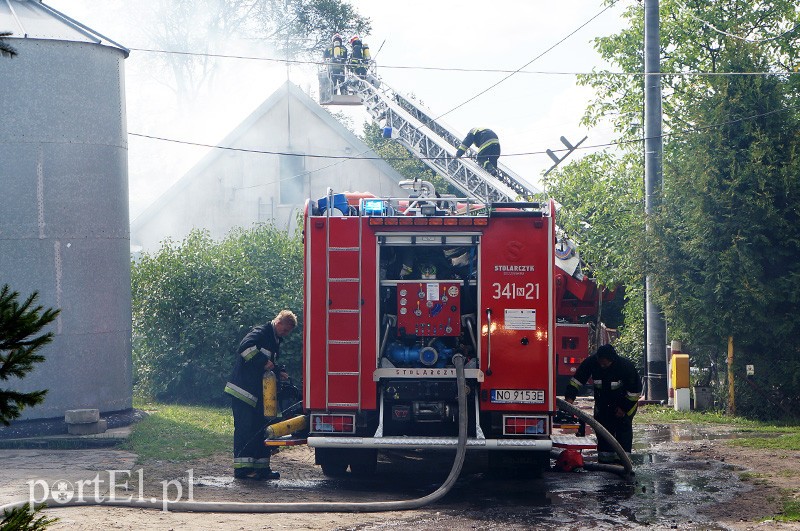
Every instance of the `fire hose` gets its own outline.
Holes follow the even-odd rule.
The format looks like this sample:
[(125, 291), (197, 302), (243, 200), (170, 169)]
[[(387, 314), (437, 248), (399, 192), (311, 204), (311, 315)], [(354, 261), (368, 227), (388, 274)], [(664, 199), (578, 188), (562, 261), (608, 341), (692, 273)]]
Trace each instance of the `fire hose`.
[(591, 416), (572, 404), (562, 399), (557, 398), (557, 405), (564, 411), (578, 417), (591, 426), (599, 437), (603, 437), (613, 448), (620, 459), (621, 465), (601, 463), (584, 463), (583, 468), (587, 470), (612, 472), (628, 479), (632, 474), (632, 463), (629, 456), (622, 447), (613, 435), (612, 435), (596, 420)]
[[(454, 485), (460, 474), (466, 454), (467, 436), (467, 417), (466, 386), (463, 355), (455, 354), (452, 359), (455, 366), (458, 389), (458, 436), (454, 463), (447, 478), (437, 490), (421, 498), (406, 500), (375, 502), (213, 502), (126, 499), (102, 501), (78, 499), (63, 503), (50, 497), (36, 504), (37, 507), (52, 502), (57, 507), (103, 505), (110, 506), (119, 506), (182, 512), (258, 513), (311, 513), (334, 512), (379, 512), (417, 509), (437, 501), (447, 494)], [(25, 506), (28, 502), (24, 501), (0, 506), (0, 513)]]

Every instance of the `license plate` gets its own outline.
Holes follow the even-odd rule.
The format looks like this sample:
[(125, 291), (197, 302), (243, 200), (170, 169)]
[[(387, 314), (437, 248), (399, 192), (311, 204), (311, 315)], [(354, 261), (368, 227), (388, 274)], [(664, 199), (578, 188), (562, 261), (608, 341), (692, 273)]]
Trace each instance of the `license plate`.
[(524, 390), (502, 389), (491, 389), (491, 403), (511, 403), (534, 404), (543, 404), (545, 401), (545, 394), (544, 390)]

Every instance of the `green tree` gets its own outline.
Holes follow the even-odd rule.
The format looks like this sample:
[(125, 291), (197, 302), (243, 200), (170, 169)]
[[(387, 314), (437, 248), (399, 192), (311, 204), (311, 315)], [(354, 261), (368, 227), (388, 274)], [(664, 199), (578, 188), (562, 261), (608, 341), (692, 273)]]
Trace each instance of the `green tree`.
[(59, 521), (59, 518), (52, 518), (42, 515), (41, 511), (46, 506), (40, 506), (32, 510), (28, 504), (19, 508), (4, 511), (2, 520), (0, 520), (0, 531), (42, 531), (46, 529), (51, 525)]
[[(729, 335), (733, 335), (737, 348), (736, 375), (744, 381), (741, 363), (756, 364), (756, 394), (748, 397), (750, 386), (743, 384), (736, 387), (748, 401), (745, 412), (761, 415), (778, 409), (768, 404), (797, 405), (800, 387), (796, 374), (797, 298), (790, 287), (798, 275), (797, 245), (800, 235), (795, 222), (798, 208), (797, 165), (798, 80), (791, 73), (798, 68), (800, 16), (793, 1), (781, 0), (756, 5), (742, 1), (661, 0), (661, 76), (664, 98), (664, 206), (653, 220), (654, 232), (647, 235), (645, 251), (632, 253), (628, 258), (654, 275), (658, 299), (666, 313), (671, 337), (685, 340), (719, 364)], [(615, 162), (601, 171), (623, 172), (627, 156), (641, 157), (641, 129), (631, 126), (642, 117), (643, 86), (641, 76), (599, 72), (581, 77), (580, 81), (595, 88), (599, 96), (589, 105), (583, 121), (592, 126), (610, 117), (622, 143)], [(635, 3), (624, 13), (630, 25), (617, 34), (596, 40), (596, 47), (605, 59), (629, 74), (643, 71), (643, 8)], [(637, 241), (645, 240), (644, 231), (632, 225), (630, 235)], [(641, 183), (632, 181), (631, 196), (640, 194)], [(577, 180), (580, 170), (563, 178)], [(623, 217), (613, 223), (625, 224), (630, 219)]]
[[(53, 332), (41, 333), (42, 329), (54, 320), (59, 315), (59, 310), (47, 309), (35, 304), (38, 294), (36, 291), (21, 303), (18, 301), (19, 293), (14, 291), (6, 284), (0, 290), (0, 381), (5, 382), (12, 378), (23, 378), (34, 369), (34, 364), (44, 361), (44, 356), (38, 352), (44, 346), (52, 341)], [(33, 406), (43, 401), (48, 390), (35, 391), (27, 393), (0, 388), (0, 423), (7, 425), (14, 419), (19, 417), (25, 407)]]
[[(269, 224), (251, 229), (236, 229), (220, 242), (213, 241), (207, 232), (195, 231), (179, 244), (166, 240), (158, 252), (145, 255), (132, 264), (132, 286), (135, 384), (137, 392), (160, 399), (216, 404), (223, 399), (222, 390), (232, 367), (233, 354), (239, 342), (251, 326), (269, 321), (284, 307), (299, 313), (302, 307), (302, 243), (299, 235), (289, 235)], [(290, 373), (299, 375), (302, 325), (284, 343), (281, 362), (287, 364)]]
[[(768, 405), (800, 406), (800, 350), (794, 340), (800, 332), (800, 301), (791, 286), (800, 278), (800, 185), (798, 181), (800, 143), (796, 133), (800, 124), (796, 112), (782, 112), (779, 118), (769, 114), (797, 97), (787, 92), (788, 84), (776, 77), (734, 77), (715, 80), (713, 95), (698, 103), (699, 110), (712, 123), (725, 124), (675, 141), (668, 164), (670, 178), (665, 181), (665, 207), (657, 219), (654, 249), (667, 260), (651, 260), (671, 327), (693, 343), (717, 347), (716, 363), (720, 364), (728, 336), (734, 337), (736, 374), (744, 376), (744, 364), (755, 364), (757, 389), (741, 383), (737, 411), (765, 418), (778, 409)], [(766, 67), (752, 57), (736, 54), (720, 57), (720, 63), (733, 70), (752, 70)]]
[(644, 234), (642, 169), (640, 157), (632, 155), (617, 157), (607, 153), (597, 153), (585, 157), (549, 174), (543, 182), (549, 194), (559, 200), (561, 207), (557, 216), (557, 223), (566, 235), (578, 243), (581, 258), (592, 268), (587, 272), (601, 285), (611, 288), (623, 286), (626, 304), (623, 309), (624, 323), (620, 328), (619, 350), (631, 359), (640, 360), (643, 349), (643, 330), (642, 315), (644, 300), (642, 269), (639, 265), (644, 252)]

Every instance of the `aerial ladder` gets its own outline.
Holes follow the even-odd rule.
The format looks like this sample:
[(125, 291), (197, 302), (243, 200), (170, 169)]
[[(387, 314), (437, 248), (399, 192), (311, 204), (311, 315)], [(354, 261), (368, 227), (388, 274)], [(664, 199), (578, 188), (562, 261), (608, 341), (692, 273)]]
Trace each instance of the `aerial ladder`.
[[(386, 85), (375, 73), (374, 62), (366, 76), (360, 77), (346, 69), (344, 82), (337, 94), (325, 69), (319, 71), (320, 89), (320, 103), (324, 105), (363, 105), (374, 121), (382, 126), (384, 135), (397, 141), (431, 169), (468, 197), (473, 197), (488, 207), (493, 203), (514, 203), (544, 196), (543, 191), (529, 183), (503, 164), (498, 164), (496, 175), (491, 174), (466, 153), (459, 158), (454, 157), (463, 137), (447, 126), (429, 110)], [(561, 233), (555, 249), (556, 265), (564, 274), (557, 275), (558, 306), (557, 314), (565, 321), (577, 322), (581, 315), (595, 315), (599, 293), (596, 284), (581, 274), (581, 261), (574, 244)], [(602, 299), (610, 300), (614, 294), (606, 292)]]
[(443, 177), (468, 197), (473, 197), (484, 204), (525, 201), (535, 196), (543, 196), (542, 192), (500, 163), (495, 176), (488, 172), (466, 154), (459, 159), (454, 157), (462, 138), (433, 117), (430, 111), (390, 88), (371, 72), (363, 78), (347, 71), (344, 86), (348, 94), (333, 94), (330, 89), (325, 90), (325, 82), (330, 80), (322, 72), (320, 76), (321, 92), (321, 104), (342, 105), (362, 104), (373, 119), (383, 127), (385, 136), (389, 136), (405, 147), (435, 172)]

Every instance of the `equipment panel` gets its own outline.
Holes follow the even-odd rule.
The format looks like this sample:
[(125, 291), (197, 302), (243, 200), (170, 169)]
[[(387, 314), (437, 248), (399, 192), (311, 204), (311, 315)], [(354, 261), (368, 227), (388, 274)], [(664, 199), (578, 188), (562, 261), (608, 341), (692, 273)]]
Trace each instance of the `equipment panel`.
[(426, 280), (416, 280), (412, 281), (399, 281), (396, 287), (398, 330), (398, 336), (409, 334), (422, 337), (459, 336), (461, 332), (460, 317), (460, 306), (462, 286), (462, 281)]

